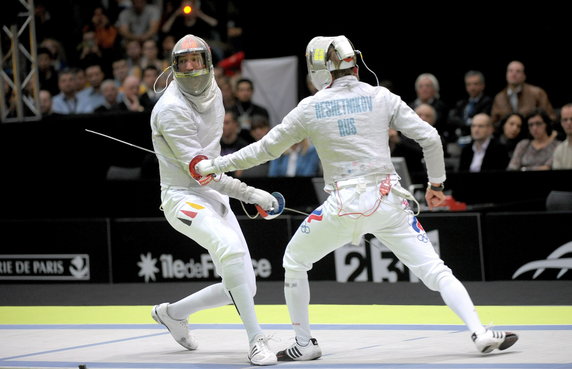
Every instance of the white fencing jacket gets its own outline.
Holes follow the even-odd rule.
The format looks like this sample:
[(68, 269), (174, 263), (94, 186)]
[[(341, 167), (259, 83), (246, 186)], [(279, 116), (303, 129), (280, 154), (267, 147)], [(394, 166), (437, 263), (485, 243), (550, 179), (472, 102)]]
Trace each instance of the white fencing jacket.
[(430, 182), (443, 183), (446, 178), (442, 143), (436, 129), (422, 119), (398, 96), (383, 87), (375, 87), (359, 81), (355, 76), (346, 76), (335, 80), (330, 88), (326, 88), (303, 100), (277, 125), (262, 139), (234, 153), (217, 158), (214, 164), (222, 171), (228, 171), (248, 168), (278, 157), (293, 144), (308, 136), (316, 148), (322, 164), (326, 190), (332, 190), (335, 182), (352, 178), (382, 174), (395, 174), (390, 154), (388, 129), (393, 128), (418, 142), (422, 148)]

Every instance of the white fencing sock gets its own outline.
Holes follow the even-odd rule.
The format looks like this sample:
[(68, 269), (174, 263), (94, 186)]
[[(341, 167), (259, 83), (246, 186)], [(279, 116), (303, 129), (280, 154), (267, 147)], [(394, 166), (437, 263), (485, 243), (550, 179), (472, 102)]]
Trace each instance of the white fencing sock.
[(293, 278), (285, 277), (284, 291), (285, 297), (294, 331), (295, 331), (297, 340), (300, 345), (305, 346), (309, 343), (311, 336), (308, 307), (310, 300), (310, 292), (309, 283), (307, 278)]
[(468, 293), (459, 280), (452, 275), (450, 275), (443, 278), (439, 281), (439, 290), (444, 301), (464, 322), (472, 333), (473, 332), (478, 334), (482, 333), (486, 330), (481, 323), (476, 311), (475, 307)]
[(222, 273), (223, 275), (223, 283), (225, 287), (229, 292), (246, 330), (250, 344), (256, 336), (263, 333), (259, 325), (254, 307), (253, 294), (247, 283), (244, 271), (244, 266), (242, 258), (240, 258), (224, 264)]
[(218, 283), (209, 286), (198, 291), (174, 303), (168, 305), (168, 314), (171, 318), (179, 320), (186, 319), (189, 315), (202, 310), (213, 308), (230, 304), (232, 302), (228, 295), (225, 293), (225, 289), (222, 283)]

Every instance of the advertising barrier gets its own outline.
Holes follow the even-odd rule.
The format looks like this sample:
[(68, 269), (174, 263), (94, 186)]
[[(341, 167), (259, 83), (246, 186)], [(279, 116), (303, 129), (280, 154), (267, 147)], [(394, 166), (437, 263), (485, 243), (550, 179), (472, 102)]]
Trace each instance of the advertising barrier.
[(530, 213), (508, 213), (490, 214), (485, 217), (485, 224), (484, 258), (486, 262), (486, 268), (485, 272), (486, 280), (572, 280), (572, 235), (567, 225), (572, 224), (572, 213), (558, 212), (553, 213), (535, 212)]
[(4, 221), (0, 223), (2, 239), (2, 246), (0, 250), (0, 282), (22, 282), (26, 283), (61, 282), (110, 283), (109, 252), (109, 219), (90, 219), (88, 220), (40, 220)]
[[(220, 280), (209, 254), (199, 245), (173, 229), (164, 218), (123, 218), (117, 219), (49, 220), (0, 220), (2, 243), (0, 250), (0, 283), (72, 282), (77, 283), (154, 283), (180, 281), (213, 281)], [(572, 238), (564, 224), (572, 224), (572, 212), (531, 212), (480, 214), (476, 213), (442, 213), (422, 214), (418, 218), (424, 230), (419, 236), (429, 239), (436, 251), (461, 281), (525, 280), (572, 280)], [(344, 245), (313, 265), (308, 274), (311, 280), (334, 280), (340, 282), (367, 281), (386, 283), (401, 281), (419, 282), (382, 242), (367, 233), (357, 245)], [(283, 281), (282, 258), (286, 245), (298, 227), (307, 219), (303, 216), (284, 215), (272, 220), (250, 219), (242, 214), (238, 219), (248, 244), (255, 273), (259, 281)]]

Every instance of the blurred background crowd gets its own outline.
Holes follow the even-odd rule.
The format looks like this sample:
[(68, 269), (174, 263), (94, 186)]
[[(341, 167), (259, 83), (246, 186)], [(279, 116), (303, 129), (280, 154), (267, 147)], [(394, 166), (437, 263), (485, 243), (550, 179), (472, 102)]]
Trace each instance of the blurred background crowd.
[[(346, 34), (361, 50), (372, 49), (368, 61), (380, 73), (381, 84), (397, 94), (427, 122), (439, 131), (444, 145), (448, 170), (458, 171), (531, 170), (572, 169), (572, 96), (564, 78), (556, 96), (553, 79), (545, 86), (528, 79), (530, 67), (539, 69), (538, 58), (522, 58), (527, 54), (542, 53), (556, 42), (549, 34), (544, 34), (546, 23), (538, 23), (535, 30), (522, 31), (514, 44), (496, 58), (494, 79), (489, 81), (491, 61), (499, 48), (497, 38), (487, 40), (497, 46), (489, 51), (469, 36), (492, 35), (495, 31), (480, 32), (486, 27), (487, 18), (478, 11), (461, 39), (467, 38), (471, 46), (469, 52), (458, 42), (453, 43), (443, 31), (464, 21), (463, 14), (436, 27), (430, 13), (425, 19), (413, 9), (410, 16), (403, 12), (403, 23), (388, 20), (388, 9), (376, 18), (391, 25), (395, 33), (388, 33), (388, 27), (374, 27), (365, 16), (363, 25), (369, 34), (367, 41), (356, 29), (357, 20), (348, 21), (347, 32), (342, 32), (344, 17), (332, 18), (328, 27), (316, 28), (311, 19), (321, 16), (320, 9), (294, 4), (257, 4), (236, 0), (98, 0), (64, 1), (35, 0), (35, 14), (41, 113), (46, 121), (64, 115), (151, 111), (167, 82), (172, 48), (178, 39), (189, 33), (205, 39), (211, 47), (216, 80), (222, 92), (226, 111), (221, 147), (223, 156), (263, 137), (277, 122), (271, 122), (267, 107), (253, 102), (254, 82), (241, 74), (241, 65), (245, 58), (260, 58), (295, 54), (300, 60), (301, 85), (298, 92), (299, 100), (317, 92), (306, 80), (303, 50), (312, 36)], [(322, 172), (312, 142), (304, 141), (292, 147), (280, 158), (262, 166), (233, 174), (237, 176), (319, 176)], [(425, 178), (420, 146), (393, 130), (389, 140), (393, 156), (405, 157), (410, 172), (417, 178)], [(461, 59), (444, 82), (437, 77), (445, 75), (440, 59)], [(283, 7), (280, 19), (268, 16), (268, 10)], [(413, 67), (392, 65), (413, 56)], [(10, 108), (13, 95), (6, 85), (6, 103)], [(371, 83), (371, 75), (362, 67), (359, 75)], [(534, 70), (535, 77), (543, 73), (553, 77), (554, 71)], [(442, 91), (442, 86), (455, 83), (455, 90)], [(408, 74), (407, 79), (397, 77), (395, 69)], [(448, 44), (449, 55), (440, 55), (444, 44)], [(397, 24), (410, 30), (402, 35)], [(534, 40), (542, 37), (545, 42), (539, 46)], [(498, 25), (498, 33), (502, 34), (504, 25)], [(307, 27), (296, 21), (309, 21)], [(412, 45), (395, 48), (395, 44)], [(420, 18), (426, 22), (419, 28)], [(412, 83), (405, 87), (404, 80)]]

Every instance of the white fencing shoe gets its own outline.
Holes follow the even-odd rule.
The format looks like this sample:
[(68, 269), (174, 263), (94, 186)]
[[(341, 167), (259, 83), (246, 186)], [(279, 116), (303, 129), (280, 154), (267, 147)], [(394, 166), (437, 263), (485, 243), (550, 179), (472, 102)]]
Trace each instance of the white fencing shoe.
[(277, 358), (275, 354), (269, 349), (268, 343), (269, 337), (262, 335), (257, 335), (254, 341), (251, 345), (249, 353), (248, 358), (253, 365), (265, 366), (266, 365), (273, 365), (277, 364)]
[(512, 332), (496, 331), (487, 329), (484, 333), (478, 335), (474, 333), (471, 336), (471, 337), (477, 348), (479, 352), (484, 353), (489, 353), (495, 349), (504, 350), (512, 346), (518, 339), (518, 335)]
[(168, 315), (167, 309), (168, 303), (162, 303), (162, 304), (154, 306), (151, 313), (153, 319), (158, 323), (162, 324), (168, 329), (175, 341), (184, 347), (189, 350), (195, 350), (198, 346), (197, 340), (192, 337), (189, 332), (187, 320), (175, 320)]
[(301, 346), (297, 341), (289, 347), (281, 351), (276, 354), (279, 361), (303, 361), (314, 360), (320, 358), (322, 354), (321, 350), (315, 338), (311, 338), (309, 342), (306, 346)]

